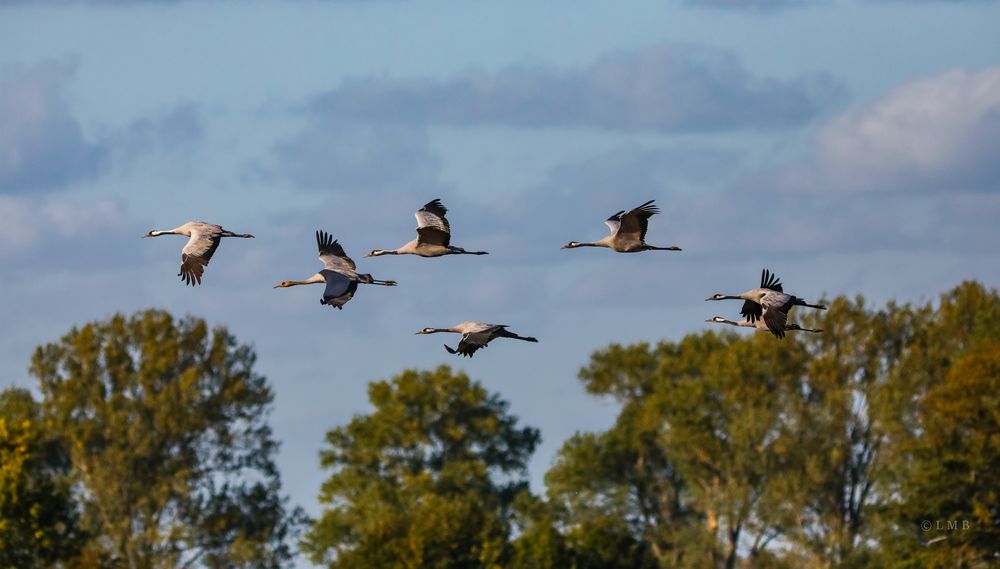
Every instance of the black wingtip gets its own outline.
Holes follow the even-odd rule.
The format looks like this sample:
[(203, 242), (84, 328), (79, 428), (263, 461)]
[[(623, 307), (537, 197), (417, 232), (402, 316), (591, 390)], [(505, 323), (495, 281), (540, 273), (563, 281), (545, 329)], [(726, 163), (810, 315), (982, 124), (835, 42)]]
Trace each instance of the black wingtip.
[(444, 346), (446, 350), (449, 354), (454, 354), (457, 352), (445, 343)]
[(428, 211), (437, 215), (445, 215), (448, 211), (448, 210), (441, 201), (440, 198), (435, 198), (429, 202), (424, 205), (421, 209), (421, 211)]
[(644, 203), (636, 208), (638, 210), (644, 211), (652, 215), (659, 214), (660, 212), (659, 208), (654, 204), (655, 198)]

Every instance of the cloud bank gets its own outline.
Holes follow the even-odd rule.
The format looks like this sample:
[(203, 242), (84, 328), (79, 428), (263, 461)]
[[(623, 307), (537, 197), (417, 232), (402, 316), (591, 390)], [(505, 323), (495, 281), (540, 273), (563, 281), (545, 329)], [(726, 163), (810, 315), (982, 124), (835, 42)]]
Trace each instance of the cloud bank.
[(1000, 66), (976, 71), (954, 69), (934, 76), (903, 84), (869, 105), (851, 110), (827, 122), (816, 134), (808, 158), (777, 173), (777, 184), (786, 189), (854, 191), (931, 191), (996, 190), (1000, 184), (1000, 79)]
[(341, 87), (317, 98), (312, 105), (317, 112), (369, 121), (405, 123), (433, 123), (459, 126), (500, 125), (528, 128), (585, 127), (610, 130), (697, 131), (780, 128), (798, 125), (819, 115), (843, 99), (846, 90), (839, 82), (823, 74), (804, 75), (788, 80), (753, 75), (731, 52), (687, 45), (659, 45), (645, 49), (607, 54), (589, 66), (571, 70), (538, 65), (517, 65), (496, 71), (472, 70), (450, 78), (359, 78), (345, 81)]

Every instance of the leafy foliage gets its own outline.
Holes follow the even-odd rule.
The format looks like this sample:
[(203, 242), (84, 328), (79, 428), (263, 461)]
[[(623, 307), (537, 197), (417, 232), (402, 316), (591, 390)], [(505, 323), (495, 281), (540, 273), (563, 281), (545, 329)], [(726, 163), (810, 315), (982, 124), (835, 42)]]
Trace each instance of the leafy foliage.
[[(871, 306), (861, 297), (832, 299), (827, 312), (795, 312), (796, 321), (825, 333), (775, 339), (768, 334), (707, 331), (672, 342), (609, 347), (594, 354), (579, 376), (586, 391), (619, 405), (617, 421), (604, 432), (578, 433), (566, 441), (546, 477), (546, 498), (528, 492), (525, 465), (539, 442), (538, 430), (519, 426), (506, 401), (449, 367), (404, 373), (368, 386), (372, 411), (328, 432), (320, 460), (331, 473), (321, 490), (322, 513), (300, 545), (315, 563), (331, 567), (571, 569), (870, 567), (991, 567), (1000, 560), (1000, 295), (976, 283), (963, 283), (932, 304)], [(43, 398), (38, 404), (25, 391), (7, 390), (0, 397), (0, 567), (276, 567), (288, 564), (301, 513), (285, 505), (273, 459), (276, 444), (265, 421), (273, 399), (265, 380), (253, 371), (254, 353), (221, 328), (210, 332), (203, 321), (151, 311), (87, 325), (36, 351), (31, 366)]]
[(78, 513), (72, 500), (68, 476), (69, 462), (62, 446), (45, 428), (38, 405), (26, 390), (8, 389), (0, 393), (0, 568), (20, 568), (43, 567), (74, 557), (81, 549), (83, 538), (78, 523)]
[(322, 488), (320, 501), (328, 507), (307, 536), (304, 546), (315, 562), (335, 567), (501, 567), (509, 554), (508, 545), (513, 501), (527, 489), (523, 477), (527, 461), (539, 440), (538, 430), (518, 427), (516, 418), (508, 413), (508, 404), (465, 376), (444, 366), (430, 372), (406, 371), (390, 380), (371, 383), (368, 395), (375, 410), (327, 433), (328, 448), (320, 454), (323, 466), (334, 471)]
[[(1000, 401), (996, 396), (1000, 371), (996, 338), (1000, 336), (1000, 297), (975, 283), (965, 283), (943, 295), (938, 307), (890, 304), (880, 311), (869, 308), (862, 299), (835, 298), (827, 312), (798, 315), (806, 327), (825, 329), (822, 335), (791, 337), (779, 342), (761, 333), (745, 337), (707, 332), (656, 345), (613, 346), (595, 354), (580, 376), (587, 391), (614, 399), (622, 408), (614, 427), (603, 433), (580, 433), (566, 442), (547, 478), (549, 508), (569, 556), (588, 545), (587, 527), (618, 527), (631, 539), (618, 544), (619, 554), (645, 548), (661, 567), (733, 567), (745, 563), (765, 567), (953, 566), (956, 559), (970, 568), (1000, 562), (1000, 506), (996, 473), (1000, 471)], [(971, 527), (936, 540), (920, 527), (921, 520), (969, 520)], [(560, 539), (546, 535), (545, 543), (560, 543)]]
[(265, 379), (253, 371), (255, 354), (221, 327), (210, 332), (203, 320), (191, 318), (176, 321), (164, 311), (143, 311), (129, 318), (120, 315), (72, 330), (58, 342), (37, 348), (30, 371), (39, 381), (46, 421), (65, 443), (79, 485), (83, 527), (94, 537), (88, 545), (90, 555), (108, 564), (136, 567), (280, 567), (291, 559), (290, 543), (299, 513), (288, 511), (279, 491), (279, 480), (273, 457), (277, 445), (265, 420), (273, 398)]

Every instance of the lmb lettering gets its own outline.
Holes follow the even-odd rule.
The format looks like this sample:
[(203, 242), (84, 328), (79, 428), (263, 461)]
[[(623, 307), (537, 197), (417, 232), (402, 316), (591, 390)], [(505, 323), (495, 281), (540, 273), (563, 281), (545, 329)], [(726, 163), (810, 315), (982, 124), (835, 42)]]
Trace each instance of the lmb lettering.
[(971, 528), (971, 522), (967, 520), (937, 520), (934, 529), (941, 531), (946, 531), (967, 530)]

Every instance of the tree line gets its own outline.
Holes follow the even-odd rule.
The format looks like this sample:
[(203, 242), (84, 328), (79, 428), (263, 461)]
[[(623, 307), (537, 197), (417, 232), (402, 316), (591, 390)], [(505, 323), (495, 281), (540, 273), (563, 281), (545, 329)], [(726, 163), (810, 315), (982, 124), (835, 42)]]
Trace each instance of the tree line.
[(0, 568), (286, 568), (300, 556), (317, 565), (335, 568), (510, 568), (514, 569), (719, 568), (991, 567), (1000, 564), (1000, 296), (977, 282), (964, 282), (932, 303), (871, 306), (862, 297), (833, 299), (826, 313), (800, 315), (803, 325), (825, 332), (777, 341), (769, 335), (707, 330), (671, 343), (612, 345), (592, 355), (578, 377), (589, 394), (614, 401), (621, 411), (606, 432), (579, 432), (565, 442), (545, 476), (544, 495), (531, 492), (526, 466), (541, 438), (539, 430), (520, 424), (504, 398), (450, 367), (409, 371), (368, 385), (372, 410), (328, 431), (320, 462), (330, 475), (319, 490), (320, 517), (309, 519), (283, 495), (273, 457), (278, 445), (266, 421), (274, 399), (266, 379), (254, 371), (255, 353), (224, 328), (151, 310), (76, 327), (58, 341), (36, 348), (30, 366), (37, 393), (11, 388), (0, 393)]

